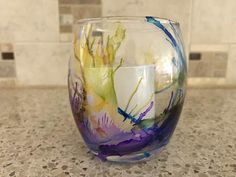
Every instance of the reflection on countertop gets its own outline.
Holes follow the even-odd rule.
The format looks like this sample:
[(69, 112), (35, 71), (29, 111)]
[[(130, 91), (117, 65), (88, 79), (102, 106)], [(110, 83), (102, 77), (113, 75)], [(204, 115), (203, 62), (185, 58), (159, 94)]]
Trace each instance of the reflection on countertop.
[(67, 89), (62, 88), (56, 88), (52, 89), (0, 89), (0, 174), (3, 176), (17, 176), (21, 177), (28, 176), (32, 177), (45, 176), (55, 177), (100, 176), (127, 176), (164, 177), (169, 176), (180, 177), (187, 176), (185, 177), (232, 176), (236, 176), (236, 106), (236, 89), (189, 89), (184, 108), (180, 121), (169, 145), (159, 156), (152, 160), (146, 162), (135, 164), (118, 164), (102, 162), (89, 153), (83, 142), (74, 122), (69, 105)]

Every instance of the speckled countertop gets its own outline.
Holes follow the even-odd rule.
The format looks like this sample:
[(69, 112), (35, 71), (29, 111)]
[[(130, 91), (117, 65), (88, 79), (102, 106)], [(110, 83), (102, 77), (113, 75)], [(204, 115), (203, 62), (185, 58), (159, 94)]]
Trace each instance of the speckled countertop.
[(100, 176), (105, 177), (109, 176), (116, 177), (143, 177), (173, 177), (206, 177), (210, 176), (217, 177), (236, 177), (236, 90), (230, 89), (224, 90), (198, 89), (189, 89), (184, 108), (180, 121), (169, 145), (157, 158), (150, 161), (136, 164), (117, 164), (106, 162), (102, 162), (89, 153), (80, 136), (75, 124), (69, 107), (67, 89), (55, 88), (53, 89), (22, 89), (14, 90), (0, 89), (0, 176), (5, 177), (9, 176), (26, 177), (83, 177), (87, 176), (96, 177)]

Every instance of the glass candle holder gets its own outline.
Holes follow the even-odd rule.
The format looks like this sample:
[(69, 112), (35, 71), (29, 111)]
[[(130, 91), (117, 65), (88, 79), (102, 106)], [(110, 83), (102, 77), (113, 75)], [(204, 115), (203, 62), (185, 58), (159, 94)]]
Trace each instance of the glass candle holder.
[(87, 19), (79, 20), (74, 27), (74, 51), (69, 64), (68, 87), (71, 106), (74, 118), (80, 132), (86, 144), (91, 152), (103, 160), (122, 162), (134, 162), (148, 159), (163, 149), (168, 143), (174, 131), (182, 110), (185, 94), (186, 72), (186, 64), (179, 24), (171, 20), (153, 17), (110, 17)]

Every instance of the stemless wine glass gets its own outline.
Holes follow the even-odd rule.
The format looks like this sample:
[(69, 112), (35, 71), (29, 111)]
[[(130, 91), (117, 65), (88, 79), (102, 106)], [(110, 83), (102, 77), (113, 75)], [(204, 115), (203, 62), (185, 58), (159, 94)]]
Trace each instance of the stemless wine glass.
[(186, 63), (180, 31), (179, 24), (173, 21), (166, 19), (148, 16), (149, 17), (108, 17), (87, 19), (79, 20), (75, 25), (74, 53), (70, 60), (69, 67), (68, 86), (71, 105), (74, 118), (80, 132), (84, 140), (91, 152), (103, 160), (122, 162), (134, 162), (147, 159), (163, 149), (168, 142), (173, 133), (179, 118), (183, 105), (185, 94), (186, 72)]

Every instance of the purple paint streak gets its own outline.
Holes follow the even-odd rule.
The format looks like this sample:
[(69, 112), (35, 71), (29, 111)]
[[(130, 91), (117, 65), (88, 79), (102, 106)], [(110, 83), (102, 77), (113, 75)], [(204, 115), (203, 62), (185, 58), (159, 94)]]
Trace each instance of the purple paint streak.
[(148, 112), (152, 109), (154, 103), (152, 100), (149, 106), (144, 112), (140, 113), (139, 118), (137, 119), (141, 120), (145, 117)]

